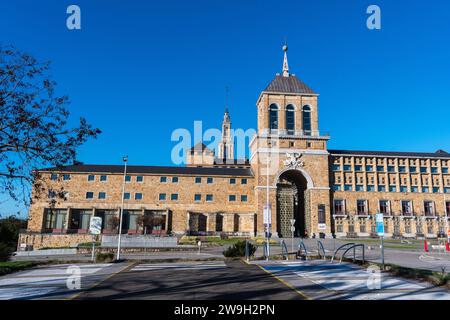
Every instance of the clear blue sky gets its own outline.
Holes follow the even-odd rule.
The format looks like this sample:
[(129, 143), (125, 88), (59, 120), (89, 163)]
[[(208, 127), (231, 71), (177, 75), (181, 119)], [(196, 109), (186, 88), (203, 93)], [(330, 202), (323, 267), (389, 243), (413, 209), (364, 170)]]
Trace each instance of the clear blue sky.
[[(414, 151), (430, 152), (440, 148), (450, 151), (450, 131), (448, 126), (450, 115), (450, 2), (445, 0), (365, 1), (321, 0), (270, 1), (252, 0), (157, 1), (65, 0), (20, 0), (0, 2), (0, 41), (4, 44), (13, 44), (42, 60), (52, 60), (52, 75), (58, 83), (58, 92), (71, 96), (71, 117), (84, 116), (103, 131), (97, 140), (88, 143), (80, 149), (79, 160), (88, 163), (120, 164), (122, 155), (129, 154), (130, 164), (171, 165), (170, 152), (175, 143), (170, 141), (172, 131), (177, 128), (193, 129), (193, 120), (202, 120), (205, 128), (219, 126), (223, 115), (225, 86), (230, 86), (230, 112), (234, 127), (253, 129), (256, 125), (256, 98), (281, 68), (284, 36), (288, 37), (290, 70), (320, 94), (319, 103), (320, 128), (331, 133), (330, 148), (347, 149)], [(69, 31), (66, 27), (66, 7), (71, 4), (80, 5), (82, 12), (82, 31)], [(366, 28), (366, 8), (371, 4), (380, 5), (382, 12), (382, 31), (371, 31)]]

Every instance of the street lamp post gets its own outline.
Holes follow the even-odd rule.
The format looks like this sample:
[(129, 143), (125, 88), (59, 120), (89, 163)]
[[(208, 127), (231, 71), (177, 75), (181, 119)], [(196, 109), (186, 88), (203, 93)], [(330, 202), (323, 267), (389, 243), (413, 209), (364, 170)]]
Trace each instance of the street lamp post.
[(126, 179), (127, 168), (128, 156), (125, 156), (124, 158), (123, 156), (124, 168), (123, 182), (122, 189), (122, 203), (120, 211), (120, 215), (119, 228), (117, 252), (116, 260), (118, 261), (120, 260), (121, 240), (122, 228), (123, 220), (124, 200), (125, 187)]

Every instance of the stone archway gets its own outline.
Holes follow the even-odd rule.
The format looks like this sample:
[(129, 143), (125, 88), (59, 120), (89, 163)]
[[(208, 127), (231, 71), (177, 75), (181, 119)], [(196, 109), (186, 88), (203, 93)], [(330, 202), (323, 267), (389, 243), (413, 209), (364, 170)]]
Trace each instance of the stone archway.
[(307, 190), (311, 183), (300, 170), (288, 169), (281, 173), (277, 179), (276, 190), (277, 226), (277, 232), (280, 237), (292, 237), (290, 219), (296, 219), (294, 236), (299, 237), (303, 237), (307, 235), (308, 229), (308, 218), (307, 209), (308, 197)]

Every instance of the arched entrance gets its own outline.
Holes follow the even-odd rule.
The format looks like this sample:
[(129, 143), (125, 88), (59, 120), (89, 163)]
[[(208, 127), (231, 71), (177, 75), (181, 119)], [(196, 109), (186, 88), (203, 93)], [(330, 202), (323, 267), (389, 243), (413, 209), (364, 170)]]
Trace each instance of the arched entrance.
[(305, 197), (308, 184), (307, 180), (301, 172), (297, 170), (287, 170), (280, 175), (277, 184), (277, 191), (276, 195), (277, 201), (277, 230), (279, 237), (290, 237), (292, 236), (290, 219), (296, 219), (294, 236), (299, 237), (305, 237), (307, 228), (306, 225), (306, 220)]

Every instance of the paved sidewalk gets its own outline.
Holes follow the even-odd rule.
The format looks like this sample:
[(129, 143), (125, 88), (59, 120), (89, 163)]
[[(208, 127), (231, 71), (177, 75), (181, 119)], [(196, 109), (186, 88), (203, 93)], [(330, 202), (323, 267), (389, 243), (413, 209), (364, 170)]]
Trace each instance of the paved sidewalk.
[[(45, 299), (67, 299), (73, 297), (78, 293), (87, 289), (97, 284), (106, 279), (111, 275), (121, 271), (128, 267), (129, 263), (119, 263), (117, 264), (64, 264), (39, 267), (28, 270), (7, 275), (0, 277), (0, 300), (5, 300), (18, 299), (22, 300)], [(74, 285), (79, 279), (80, 287), (78, 290)]]
[(442, 288), (432, 286), (431, 284), (413, 281), (391, 276), (384, 273), (374, 273), (358, 266), (347, 263), (339, 264), (321, 260), (313, 260), (311, 261), (274, 261), (250, 262), (258, 265), (265, 270), (297, 290), (303, 293), (312, 300), (320, 299), (333, 300), (337, 299), (348, 300), (450, 300), (450, 292)]

